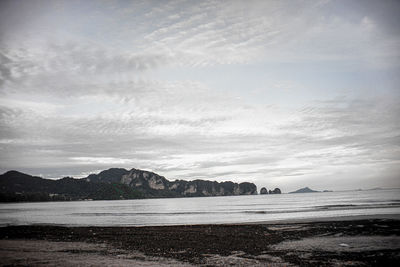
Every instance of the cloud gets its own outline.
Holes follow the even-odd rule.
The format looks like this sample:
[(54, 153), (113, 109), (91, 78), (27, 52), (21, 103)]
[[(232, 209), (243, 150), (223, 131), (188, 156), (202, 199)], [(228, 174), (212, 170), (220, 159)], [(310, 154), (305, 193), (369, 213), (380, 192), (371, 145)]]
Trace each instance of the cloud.
[[(300, 1), (250, 1), (244, 4), (240, 1), (204, 1), (197, 3), (191, 1), (147, 2), (130, 2), (123, 6), (107, 1), (100, 7), (94, 3), (81, 4), (77, 15), (76, 2), (61, 1), (56, 5), (48, 5), (48, 9), (36, 10), (39, 19), (26, 15), (27, 19), (32, 21), (31, 25), (18, 26), (13, 33), (9, 27), (3, 30), (10, 34), (28, 35), (30, 40), (28, 51), (43, 44), (47, 40), (61, 39), (57, 44), (53, 43), (38, 53), (37, 57), (44, 62), (35, 68), (57, 71), (61, 67), (74, 71), (95, 72), (103, 73), (108, 71), (143, 70), (166, 62), (179, 66), (192, 67), (259, 62), (261, 59), (273, 62), (331, 61), (366, 67), (377, 66), (398, 65), (399, 37), (391, 31), (385, 30), (397, 28), (391, 17), (377, 16), (374, 10), (362, 7), (332, 14), (332, 10), (347, 9), (342, 4), (325, 1), (318, 1), (311, 3)], [(24, 14), (37, 4), (24, 3), (19, 9), (11, 10), (14, 14), (19, 12)], [(389, 12), (396, 9), (396, 5), (390, 2), (391, 9), (388, 4), (380, 4), (379, 8)], [(10, 41), (14, 39), (8, 36), (7, 40), (14, 48), (25, 42)], [(26, 67), (20, 67), (19, 71), (37, 71)], [(52, 23), (59, 27), (43, 27)], [(4, 18), (9, 18), (11, 14), (4, 14)], [(93, 33), (88, 39), (88, 30)], [(75, 20), (70, 19), (75, 12)], [(38, 65), (35, 59), (32, 65)], [(75, 36), (70, 33), (73, 28)], [(121, 53), (112, 50), (128, 52)]]
[(46, 45), (37, 50), (23, 47), (7, 49), (3, 48), (0, 59), (2, 64), (1, 73), (1, 77), (3, 90), (12, 87), (22, 87), (22, 90), (33, 90), (39, 88), (44, 91), (57, 87), (66, 91), (76, 88), (80, 89), (88, 83), (93, 83), (93, 80), (98, 80), (101, 76), (105, 75), (107, 81), (122, 77), (127, 74), (138, 77), (145, 70), (157, 68), (158, 66), (166, 64), (169, 56), (160, 54), (136, 54), (129, 52), (122, 53), (119, 51), (74, 43), (68, 43), (66, 44), (52, 44)]
[[(97, 24), (92, 26), (98, 31), (102, 32), (107, 23), (120, 36), (110, 36), (111, 40), (105, 41), (101, 38), (88, 38), (78, 27), (75, 35), (71, 35), (69, 29), (60, 26), (63, 38), (58, 38), (59, 34), (43, 34), (43, 28), (38, 26), (49, 20), (57, 25), (62, 23), (44, 11), (35, 11), (46, 19), (34, 22), (31, 29), (27, 25), (18, 28), (17, 32), (22, 36), (28, 35), (28, 41), (17, 42), (8, 37), (0, 46), (0, 90), (8, 92), (41, 90), (49, 92), (56, 90), (60, 93), (69, 94), (75, 92), (83, 94), (99, 91), (102, 85), (107, 84), (107, 89), (116, 92), (122, 87), (129, 87), (121, 93), (129, 92), (132, 80), (137, 87), (137, 81), (142, 79), (144, 71), (166, 66), (195, 67), (232, 64), (253, 63), (264, 61), (271, 64), (294, 62), (327, 62), (340, 63), (341, 68), (383, 68), (399, 65), (400, 40), (398, 36), (385, 31), (386, 21), (369, 10), (362, 14), (352, 11), (341, 16), (328, 13), (333, 4), (324, 0), (312, 4), (296, 1), (289, 4), (285, 2), (253, 1), (244, 5), (239, 1), (207, 1), (199, 3), (181, 1), (165, 4), (153, 3), (147, 6), (143, 3), (131, 3), (122, 9), (108, 2), (103, 9), (96, 6), (90, 12)], [(55, 10), (60, 13), (59, 17), (70, 17), (69, 12), (75, 8), (75, 3), (59, 2), (62, 7)], [(106, 11), (109, 6), (115, 13), (111, 21), (107, 21), (101, 15)], [(23, 4), (22, 12), (30, 10), (28, 2)], [(124, 40), (125, 44), (116, 44), (112, 40)], [(82, 10), (90, 10), (89, 5), (82, 6)], [(135, 15), (133, 20), (126, 17), (129, 15)], [(141, 15), (140, 9), (148, 10)], [(342, 8), (339, 4), (333, 8)], [(144, 23), (148, 19), (152, 24)], [(178, 19), (171, 20), (171, 15)], [(5, 32), (12, 31), (8, 27)], [(79, 15), (75, 21), (80, 21)], [(4, 14), (6, 18), (11, 15)]]
[[(365, 9), (347, 9), (340, 3), (329, 1), (306, 2), (302, 1), (210, 1), (194, 2), (190, 1), (96, 2), (80, 3), (79, 9), (75, 1), (59, 1), (38, 9), (40, 2), (19, 2), (22, 7), (7, 1), (7, 12), (2, 11), (1, 21), (24, 17), (24, 21), (11, 26), (1, 23), (0, 30), (4, 37), (0, 43), (0, 170), (15, 168), (54, 178), (60, 175), (77, 175), (110, 167), (140, 168), (153, 170), (172, 179), (214, 179), (256, 182), (260, 186), (294, 188), (305, 183), (338, 187), (338, 180), (354, 179), (353, 186), (361, 180), (371, 185), (381, 178), (383, 184), (398, 185), (395, 163), (400, 159), (399, 98), (396, 85), (400, 51), (395, 19), (378, 15), (371, 6)], [(324, 78), (334, 76), (336, 83), (332, 85)], [(255, 88), (261, 88), (257, 94), (251, 94)], [(350, 88), (344, 94), (340, 87)], [(364, 89), (377, 85), (373, 90)]]
[[(284, 184), (288, 186), (305, 176), (319, 181), (324, 176), (342, 172), (354, 166), (365, 166), (362, 168), (380, 168), (397, 161), (400, 155), (400, 130), (397, 117), (398, 111), (398, 102), (386, 99), (377, 104), (375, 100), (353, 101), (345, 100), (322, 103), (316, 102), (313, 107), (298, 109), (295, 118), (283, 117), (275, 123), (275, 128), (271, 129), (269, 124), (256, 125), (264, 121), (262, 116), (270, 110), (249, 110), (241, 109), (238, 116), (206, 118), (202, 111), (185, 113), (180, 108), (171, 114), (162, 110), (169, 110), (161, 106), (150, 112), (115, 113), (86, 117), (52, 115), (42, 116), (33, 112), (25, 113), (21, 110), (3, 111), (2, 123), (12, 130), (12, 135), (2, 136), (2, 147), (8, 152), (2, 155), (2, 164), (23, 168), (58, 166), (64, 168), (68, 166), (83, 165), (98, 169), (115, 166), (144, 168), (158, 172), (169, 178), (189, 179), (204, 178), (223, 180), (249, 181), (262, 182), (270, 187), (276, 186), (278, 179), (296, 178)], [(246, 126), (248, 117), (256, 118), (255, 124)], [(238, 106), (227, 107), (226, 113), (233, 112)], [(216, 114), (216, 110), (209, 110), (210, 114)], [(217, 105), (218, 99), (214, 99), (213, 105)], [(39, 158), (40, 163), (32, 159)], [(210, 109), (216, 108), (209, 104)], [(26, 151), (21, 156), (21, 150)]]
[[(229, 64), (248, 63), (264, 59), (271, 62), (293, 62), (320, 61), (343, 62), (347, 64), (368, 67), (391, 65), (398, 65), (399, 52), (399, 39), (397, 35), (384, 33), (384, 20), (371, 17), (373, 11), (369, 10), (361, 17), (355, 12), (343, 15), (331, 15), (329, 10), (335, 8), (346, 8), (339, 5), (335, 6), (328, 1), (318, 1), (311, 4), (299, 1), (283, 2), (261, 1), (251, 1), (244, 5), (239, 1), (206, 1), (199, 4), (186, 4), (181, 3), (155, 7), (153, 11), (147, 13), (146, 17), (154, 22), (154, 27), (142, 37), (151, 46), (146, 46), (146, 51), (161, 50), (168, 51), (177, 58), (180, 64), (192, 66), (204, 66), (218, 64)], [(180, 19), (172, 22), (168, 19), (170, 12), (178, 15)]]

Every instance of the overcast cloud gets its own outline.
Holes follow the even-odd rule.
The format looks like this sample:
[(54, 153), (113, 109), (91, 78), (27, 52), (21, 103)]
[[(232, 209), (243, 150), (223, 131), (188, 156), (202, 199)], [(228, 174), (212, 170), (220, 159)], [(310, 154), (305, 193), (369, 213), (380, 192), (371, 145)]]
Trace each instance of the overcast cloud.
[(321, 190), (400, 186), (400, 2), (394, 1), (162, 1), (0, 1), (0, 172), (14, 169), (49, 178), (68, 176), (80, 177), (111, 167), (138, 168), (153, 171), (170, 179), (196, 179), (249, 181), (268, 188), (279, 187), (285, 192), (306, 186)]

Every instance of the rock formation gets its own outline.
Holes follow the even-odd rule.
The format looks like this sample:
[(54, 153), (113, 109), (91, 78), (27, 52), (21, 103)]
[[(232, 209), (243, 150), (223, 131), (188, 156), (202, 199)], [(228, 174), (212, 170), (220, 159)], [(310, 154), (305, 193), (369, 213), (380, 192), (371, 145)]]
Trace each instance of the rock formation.
[(91, 182), (115, 182), (127, 185), (141, 192), (146, 196), (151, 197), (161, 196), (168, 197), (191, 196), (216, 196), (239, 195), (250, 195), (257, 194), (257, 189), (254, 184), (245, 182), (239, 184), (231, 182), (221, 182), (202, 180), (197, 180), (191, 181), (181, 180), (169, 181), (164, 177), (152, 172), (135, 169), (131, 169), (130, 171), (123, 169), (110, 169), (96, 174), (89, 175), (86, 179)]
[(269, 190), (269, 194), (281, 194), (281, 190), (279, 188), (275, 188), (275, 189), (271, 191), (272, 190)]
[(228, 181), (224, 182), (201, 180), (188, 181), (182, 180), (169, 181), (164, 177), (152, 172), (135, 169), (129, 170), (113, 168), (101, 172), (98, 174), (92, 174), (85, 178), (79, 179), (68, 177), (57, 180), (44, 179), (40, 177), (36, 177), (15, 171), (10, 171), (0, 175), (0, 202), (21, 201), (41, 201), (64, 200), (96, 199), (94, 200), (147, 198), (164, 197), (221, 196), (238, 195), (250, 195), (257, 194), (257, 187), (252, 183), (244, 182), (239, 184)]
[(260, 194), (268, 194), (268, 190), (264, 187), (262, 187), (260, 191)]

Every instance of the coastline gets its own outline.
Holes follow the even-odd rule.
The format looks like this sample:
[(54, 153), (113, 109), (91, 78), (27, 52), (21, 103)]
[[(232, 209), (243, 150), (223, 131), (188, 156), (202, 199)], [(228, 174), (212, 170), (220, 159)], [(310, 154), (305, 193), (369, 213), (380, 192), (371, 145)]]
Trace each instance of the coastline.
[(400, 261), (400, 215), (377, 215), (375, 216), (351, 216), (332, 218), (321, 218), (310, 221), (304, 220), (297, 220), (273, 222), (260, 222), (244, 224), (183, 225), (165, 226), (115, 227), (68, 227), (44, 225), (18, 226), (0, 227), (0, 256), (3, 260), (2, 265), (9, 265), (22, 263), (43, 266), (58, 265), (52, 259), (61, 260), (62, 266), (71, 266), (80, 261), (85, 265), (110, 265), (163, 266), (228, 266), (289, 266), (320, 265), (329, 266), (338, 265), (377, 266), (398, 265)]

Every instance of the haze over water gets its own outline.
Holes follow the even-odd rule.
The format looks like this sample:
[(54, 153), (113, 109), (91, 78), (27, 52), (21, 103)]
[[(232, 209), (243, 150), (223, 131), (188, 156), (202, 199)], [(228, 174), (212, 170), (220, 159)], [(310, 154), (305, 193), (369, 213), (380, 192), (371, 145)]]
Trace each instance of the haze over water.
[(0, 225), (51, 224), (73, 226), (137, 226), (160, 225), (206, 224), (221, 223), (243, 223), (298, 219), (335, 218), (342, 216), (375, 215), (400, 215), (400, 189), (385, 189), (381, 190), (294, 194), (215, 197), (189, 198), (152, 199), (105, 201), (46, 202), (36, 203), (16, 203), (0, 205)]

